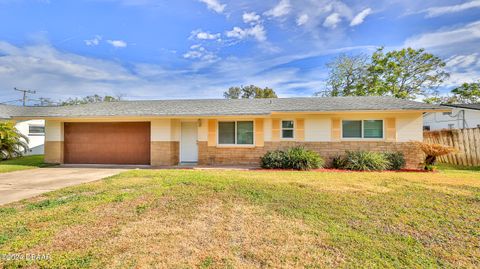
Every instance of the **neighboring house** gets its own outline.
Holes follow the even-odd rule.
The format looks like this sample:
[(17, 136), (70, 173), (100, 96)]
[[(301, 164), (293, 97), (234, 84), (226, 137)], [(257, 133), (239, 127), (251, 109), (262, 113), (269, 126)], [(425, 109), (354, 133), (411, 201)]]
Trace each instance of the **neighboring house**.
[[(24, 135), (28, 137), (29, 141), (29, 149), (26, 155), (39, 155), (44, 154), (45, 130), (45, 121), (40, 119), (35, 120), (28, 120), (16, 121), (16, 128)], [(11, 120), (11, 115), (19, 114), (21, 110), (23, 112), (23, 108), (17, 106), (5, 105), (0, 104), (0, 120)]]
[(63, 107), (28, 107), (11, 116), (18, 120), (46, 119), (45, 161), (51, 163), (90, 164), (142, 164), (156, 166), (184, 163), (197, 163), (203, 165), (237, 165), (241, 164), (258, 165), (262, 155), (271, 150), (295, 146), (303, 146), (315, 151), (328, 160), (349, 150), (400, 151), (404, 153), (409, 168), (418, 167), (423, 155), (410, 141), (423, 141), (423, 112), (450, 112), (449, 108), (387, 97), (337, 97), (331, 98), (229, 99), (195, 100), (123, 101), (118, 102), (89, 104)]
[(437, 112), (432, 112), (424, 114), (424, 130), (456, 129), (473, 128), (480, 127), (480, 104), (445, 104), (444, 107), (451, 108), (453, 111)]

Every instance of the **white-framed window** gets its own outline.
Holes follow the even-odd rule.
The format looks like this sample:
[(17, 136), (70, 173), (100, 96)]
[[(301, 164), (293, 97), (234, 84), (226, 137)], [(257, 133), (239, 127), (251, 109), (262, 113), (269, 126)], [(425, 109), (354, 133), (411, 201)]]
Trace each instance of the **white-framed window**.
[(254, 145), (254, 121), (218, 121), (218, 145)]
[(286, 139), (293, 139), (294, 137), (294, 132), (295, 122), (292, 120), (282, 120), (281, 123), (281, 138)]
[(347, 139), (384, 139), (384, 125), (383, 120), (342, 120), (342, 138)]
[(41, 125), (29, 125), (29, 136), (41, 136), (45, 135), (45, 127)]

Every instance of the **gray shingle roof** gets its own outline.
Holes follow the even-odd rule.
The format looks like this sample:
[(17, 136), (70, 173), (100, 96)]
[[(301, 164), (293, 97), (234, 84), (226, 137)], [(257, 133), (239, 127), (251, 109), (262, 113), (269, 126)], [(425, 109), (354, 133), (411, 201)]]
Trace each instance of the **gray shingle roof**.
[(480, 110), (480, 103), (475, 103), (477, 104), (445, 104), (442, 106), (452, 107), (463, 108), (476, 110)]
[(337, 97), (327, 98), (312, 97), (308, 98), (289, 98), (267, 99), (208, 99), (186, 100), (162, 100), (140, 101), (125, 101), (106, 103), (98, 103), (59, 107), (30, 107), (20, 108), (20, 111), (15, 110), (11, 116), (24, 117), (87, 117), (110, 116), (205, 116), (228, 115), (267, 115), (273, 112), (317, 112), (340, 111), (355, 111), (359, 110), (366, 111), (399, 110), (444, 110), (445, 107), (389, 97)]
[(21, 107), (9, 105), (0, 104), (0, 120), (3, 119), (9, 119), (13, 116), (16, 116), (21, 114), (24, 109), (25, 108)]

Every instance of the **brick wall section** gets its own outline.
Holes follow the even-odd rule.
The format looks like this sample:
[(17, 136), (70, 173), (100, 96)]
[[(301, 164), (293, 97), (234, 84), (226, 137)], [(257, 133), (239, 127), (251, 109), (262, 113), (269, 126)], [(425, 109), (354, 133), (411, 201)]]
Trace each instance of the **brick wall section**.
[(177, 165), (179, 161), (179, 141), (151, 141), (151, 166), (156, 166)]
[(225, 148), (219, 147), (208, 147), (206, 142), (199, 141), (199, 164), (204, 165), (239, 165), (243, 164), (254, 165), (258, 165), (260, 158), (268, 151), (278, 149), (284, 149), (289, 147), (302, 145), (309, 149), (316, 151), (326, 160), (327, 165), (329, 165), (333, 157), (344, 153), (348, 150), (362, 150), (379, 152), (396, 151), (400, 151), (404, 153), (407, 163), (405, 168), (414, 169), (419, 168), (419, 164), (422, 162), (423, 154), (419, 149), (412, 144), (407, 142), (373, 142), (368, 141), (356, 142), (348, 142), (344, 141), (338, 142), (266, 142), (264, 147), (243, 148), (229, 147)]

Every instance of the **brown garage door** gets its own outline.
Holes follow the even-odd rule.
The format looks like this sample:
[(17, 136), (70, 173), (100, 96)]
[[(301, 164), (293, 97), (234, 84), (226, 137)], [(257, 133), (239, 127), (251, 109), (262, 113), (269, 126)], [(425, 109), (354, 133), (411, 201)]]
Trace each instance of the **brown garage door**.
[(72, 164), (150, 164), (150, 122), (120, 122), (116, 123), (64, 123), (64, 162)]

